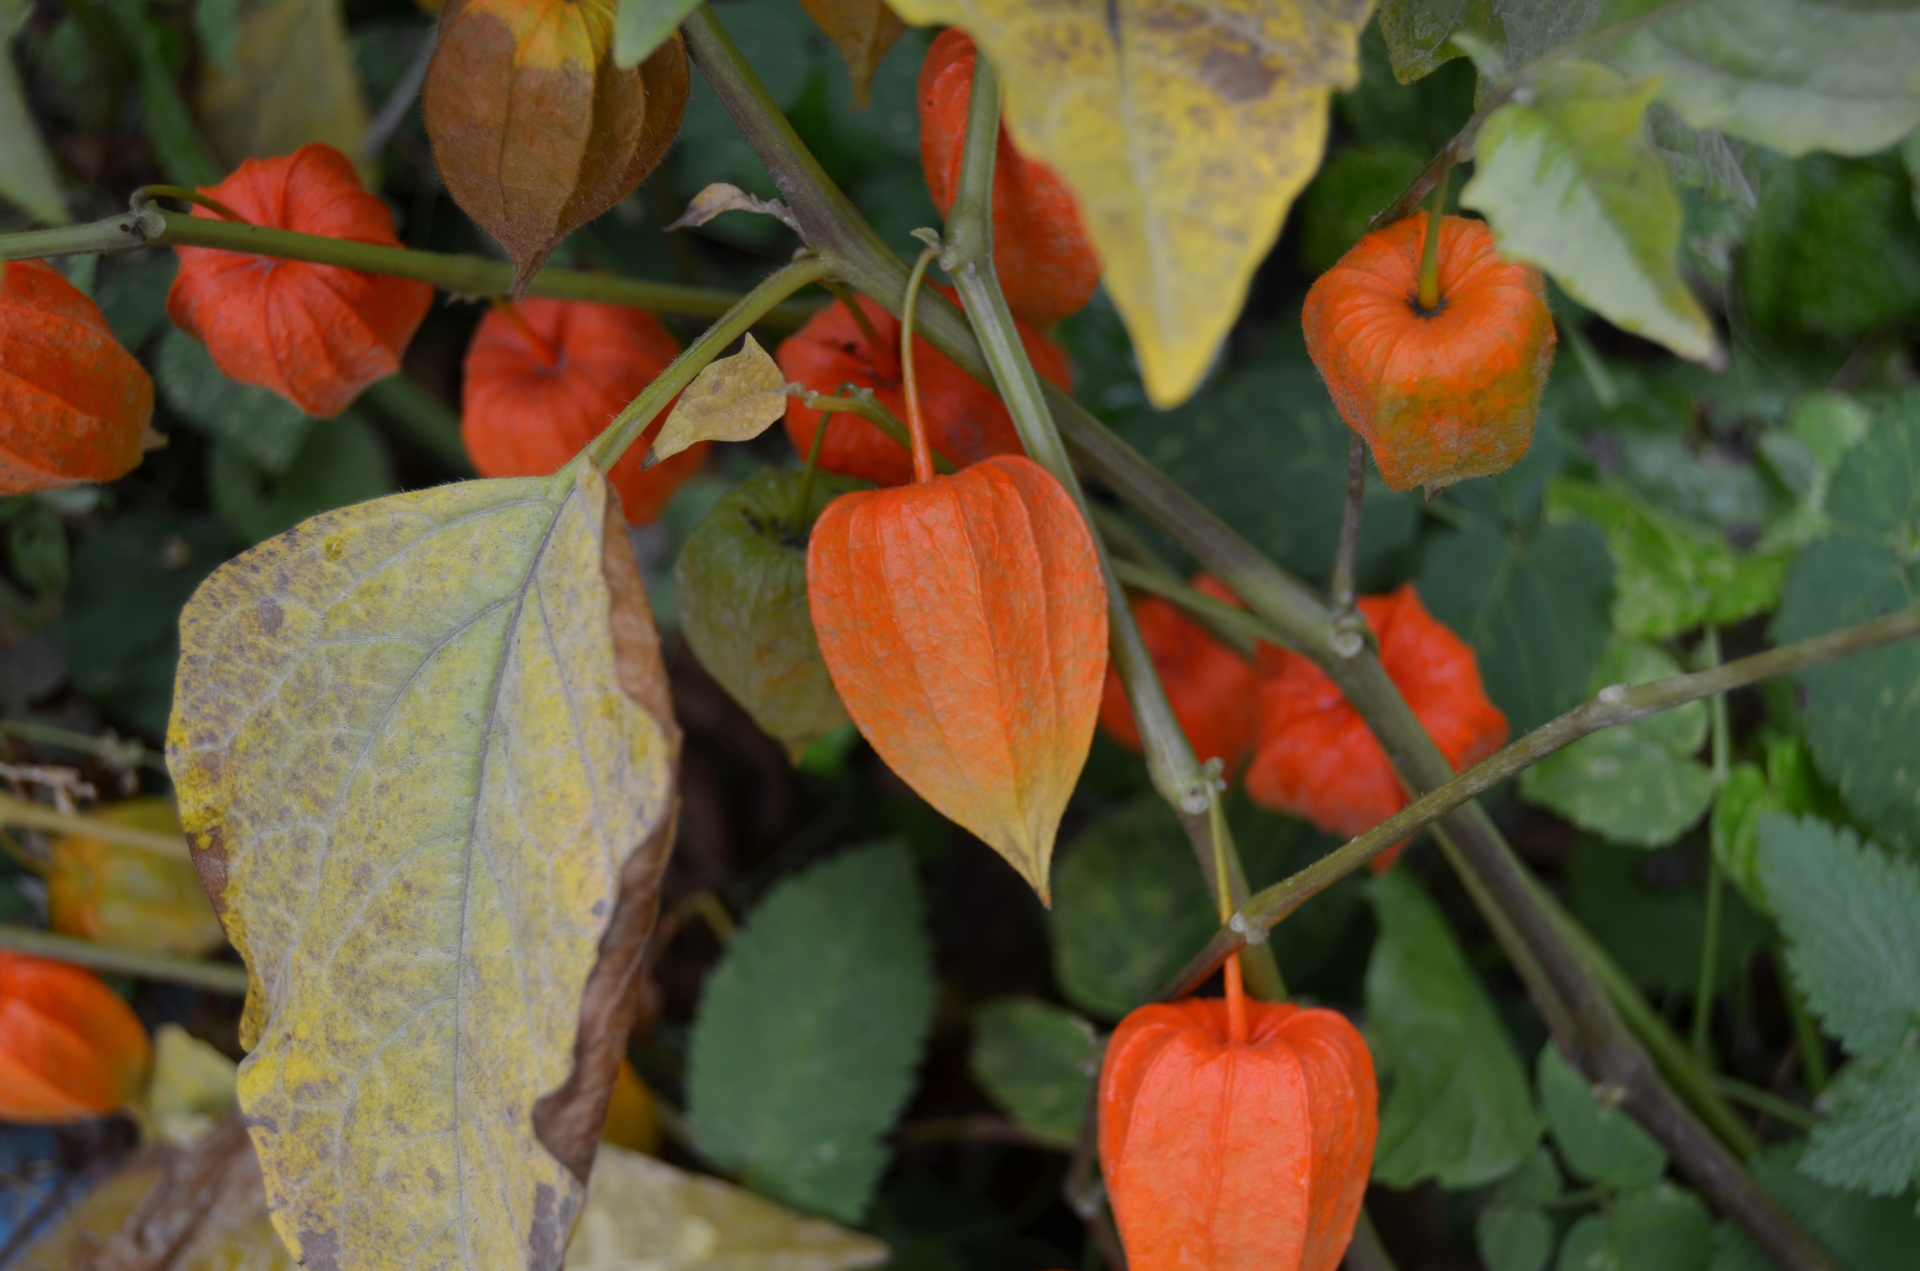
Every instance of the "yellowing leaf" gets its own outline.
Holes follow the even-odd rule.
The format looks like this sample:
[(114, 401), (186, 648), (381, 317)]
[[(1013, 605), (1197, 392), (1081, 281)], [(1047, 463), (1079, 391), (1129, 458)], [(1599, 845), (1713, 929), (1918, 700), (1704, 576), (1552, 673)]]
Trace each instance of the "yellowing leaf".
[(1041, 6), (1022, 0), (896, 0), (897, 11), (915, 23), (951, 23), (967, 29), (1002, 75), (1007, 126), (1021, 150), (1054, 166), (1071, 185), (1103, 269), (1103, 279), (1134, 340), (1148, 394), (1156, 405), (1169, 408), (1190, 396), (1238, 315), (1252, 275), (1277, 238), (1288, 210), (1319, 164), (1325, 143), (1330, 94), (1358, 82), (1357, 40), (1371, 0), (1227, 0), (1204, 5), (1164, 0), (1063, 0)]
[[(287, 154), (310, 142), (328, 143), (351, 157), (359, 155), (369, 122), (349, 43), (340, 0), (249, 0), (241, 12), (232, 68), (226, 71), (211, 62), (204, 71), (198, 98), (199, 113), (208, 136), (220, 158), (231, 167), (245, 158)], [(363, 163), (363, 180), (372, 175)]]
[(784, 415), (786, 407), (785, 378), (775, 361), (747, 334), (740, 352), (709, 364), (682, 393), (654, 441), (648, 461), (649, 466), (707, 440), (742, 442), (756, 437)]
[(851, 98), (854, 109), (863, 109), (869, 104), (872, 80), (881, 62), (905, 30), (901, 19), (881, 0), (800, 0), (803, 6), (838, 49), (846, 63), (851, 81)]
[(625, 984), (650, 926), (673, 817), (677, 742), (654, 633), (627, 536), (601, 477), (583, 466), (573, 484), (557, 489), (551, 478), (463, 483), (376, 500), (316, 517), (236, 558), (206, 580), (185, 609), (168, 755), (197, 867), (250, 974), (239, 1089), (279, 1234), (309, 1268), (509, 1268), (557, 1263), (579, 1204), (632, 1005)]
[(158, 1139), (183, 1147), (193, 1143), (236, 1103), (236, 1064), (208, 1043), (193, 1037), (177, 1024), (162, 1024), (154, 1035), (154, 1059), (145, 1108)]
[(578, 1271), (851, 1271), (886, 1264), (891, 1252), (883, 1242), (823, 1220), (810, 1218), (714, 1178), (688, 1173), (648, 1157), (610, 1146), (601, 1146), (586, 1203), (565, 1263)]

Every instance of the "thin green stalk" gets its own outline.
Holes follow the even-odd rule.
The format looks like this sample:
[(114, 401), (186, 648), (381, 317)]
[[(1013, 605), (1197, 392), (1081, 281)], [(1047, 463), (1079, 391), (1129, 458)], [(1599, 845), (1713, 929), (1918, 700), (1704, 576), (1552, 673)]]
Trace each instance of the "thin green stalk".
[[(79, 225), (0, 236), (0, 261), (128, 251), (155, 246), (207, 247), (283, 259), (301, 260), (428, 282), (450, 294), (477, 299), (512, 294), (513, 267), (508, 263), (483, 258), (356, 242), (168, 211), (148, 203), (136, 212)], [(549, 267), (538, 272), (528, 287), (529, 295), (613, 304), (697, 317), (719, 317), (727, 314), (740, 297), (724, 291)], [(804, 324), (816, 306), (790, 301), (767, 310), (760, 321), (788, 329)]]
[[(810, 392), (799, 393), (800, 400), (811, 409), (823, 412), (858, 414), (907, 451), (911, 453), (911, 439), (906, 425), (875, 397), (871, 389), (849, 384), (842, 386), (840, 397)], [(958, 470), (939, 450), (930, 448), (936, 472), (950, 474)]]
[(1440, 307), (1439, 267), (1440, 259), (1439, 243), (1451, 166), (1447, 164), (1443, 167), (1435, 184), (1427, 220), (1418, 280), (1418, 301), (1420, 310), (1426, 314), (1436, 313)]
[(1801, 1060), (1802, 1070), (1809, 1093), (1816, 1098), (1823, 1093), (1831, 1078), (1831, 1069), (1827, 1056), (1825, 1042), (1797, 986), (1783, 951), (1776, 947), (1774, 954), (1776, 972)]
[(827, 277), (831, 267), (820, 257), (809, 253), (780, 268), (739, 300), (670, 364), (642, 393), (631, 402), (587, 449), (588, 460), (602, 472), (607, 472), (652, 422), (656, 415), (723, 351), (792, 294)]
[[(1709, 849), (1702, 942), (1692, 1009), (1691, 1048), (1696, 1064), (1709, 1069), (1708, 1051), (1722, 916), (1723, 873), (1717, 854)], [(1730, 775), (1731, 738), (1725, 692), (1714, 694), (1709, 703), (1712, 766), (1711, 770), (1716, 799)], [(1702, 668), (1711, 669), (1722, 661), (1718, 629), (1708, 624), (1701, 646)]]
[(64, 835), (82, 835), (161, 856), (184, 860), (188, 858), (187, 844), (183, 836), (142, 829), (127, 825), (96, 815), (63, 812), (0, 792), (0, 824)]
[(1812, 1112), (1789, 1100), (1757, 1087), (1730, 1077), (1715, 1075), (1714, 1084), (1728, 1097), (1766, 1115), (1802, 1131), (1810, 1131), (1819, 1124), (1819, 1117)]
[(119, 738), (110, 732), (99, 737), (54, 726), (28, 721), (0, 719), (0, 735), (9, 735), (37, 744), (51, 746), (91, 755), (116, 768), (125, 769), (140, 766), (159, 773), (167, 772), (163, 757), (135, 740)]
[(248, 974), (244, 966), (185, 958), (87, 941), (40, 930), (0, 924), (0, 948), (109, 973), (186, 985), (224, 994), (241, 995), (248, 990)]
[(808, 516), (820, 452), (831, 421), (831, 413), (823, 412), (805, 459), (793, 506), (789, 514), (787, 530), (790, 538), (800, 541), (807, 528)]
[(1111, 562), (1117, 577), (1129, 590), (1145, 592), (1170, 601), (1208, 628), (1209, 633), (1245, 657), (1252, 658), (1261, 640), (1271, 640), (1270, 629), (1257, 618), (1223, 601), (1201, 592), (1159, 570), (1117, 557)]
[(167, 178), (185, 185), (213, 184), (226, 171), (195, 123), (179, 87), (178, 78), (161, 43), (161, 32), (142, 0), (105, 0), (110, 15), (102, 14), (93, 0), (68, 0), (85, 27), (98, 38), (96, 26), (104, 21), (109, 38), (123, 40), (136, 65), (138, 94), (144, 115), (145, 130)]

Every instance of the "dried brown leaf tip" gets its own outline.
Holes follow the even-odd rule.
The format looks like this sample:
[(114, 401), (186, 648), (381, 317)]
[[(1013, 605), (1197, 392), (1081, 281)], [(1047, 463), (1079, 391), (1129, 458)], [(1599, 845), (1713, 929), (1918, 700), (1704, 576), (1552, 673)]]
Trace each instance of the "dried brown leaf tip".
[(622, 71), (612, 61), (616, 0), (453, 0), (443, 12), (439, 41), (424, 88), (423, 109), (437, 164), (454, 201), (505, 248), (516, 268), (516, 288), (521, 290), (561, 239), (626, 196), (656, 167), (679, 129), (688, 97), (689, 71), (683, 43), (677, 33), (636, 68)]

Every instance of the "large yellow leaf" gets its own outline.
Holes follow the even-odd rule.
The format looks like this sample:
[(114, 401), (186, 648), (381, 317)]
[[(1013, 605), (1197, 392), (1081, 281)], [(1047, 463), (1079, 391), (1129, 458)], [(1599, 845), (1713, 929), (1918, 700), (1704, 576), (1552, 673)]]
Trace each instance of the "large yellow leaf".
[(310, 1269), (557, 1266), (587, 1175), (637, 986), (637, 954), (651, 924), (672, 821), (677, 744), (654, 632), (619, 509), (600, 476), (586, 469), (557, 493), (550, 478), (466, 483), (377, 500), (317, 517), (229, 562), (204, 583), (185, 610), (169, 757), (197, 867), (253, 980), (243, 1018), (239, 1091), (280, 1235)]
[(1055, 167), (1072, 187), (1103, 269), (1103, 279), (1134, 340), (1149, 397), (1166, 408), (1189, 397), (1240, 311), (1251, 276), (1278, 236), (1287, 211), (1320, 162), (1326, 137), (1330, 93), (1358, 82), (1357, 40), (1372, 0), (894, 0), (894, 8), (911, 22), (957, 24), (973, 36), (1003, 78), (1006, 124), (1019, 148)]
[[(197, 102), (209, 138), (222, 161), (235, 166), (243, 159), (287, 154), (312, 141), (330, 144), (358, 162), (369, 121), (339, 0), (248, 0), (240, 10), (238, 38), (230, 70), (209, 62), (204, 71)], [(363, 180), (371, 175), (371, 167), (361, 162)]]

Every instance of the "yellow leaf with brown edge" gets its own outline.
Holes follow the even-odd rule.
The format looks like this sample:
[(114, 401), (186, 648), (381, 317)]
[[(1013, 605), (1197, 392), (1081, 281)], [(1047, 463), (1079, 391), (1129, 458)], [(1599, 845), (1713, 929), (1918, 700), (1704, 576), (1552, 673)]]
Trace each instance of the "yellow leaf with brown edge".
[(639, 66), (621, 71), (612, 59), (617, 0), (448, 0), (423, 90), (422, 108), (437, 167), (454, 201), (506, 250), (516, 269), (516, 288), (521, 290), (563, 237), (623, 199), (657, 166), (681, 126), (690, 85), (684, 42), (676, 32)]
[(618, 503), (600, 476), (582, 464), (573, 477), (469, 482), (381, 499), (318, 516), (236, 558), (207, 578), (185, 609), (168, 754), (196, 867), (252, 977), (241, 1025), (240, 1103), (258, 1151), (277, 1231), (309, 1269), (555, 1266), (578, 1208), (639, 984), (634, 969), (657, 908), (659, 876), (671, 838), (678, 743), (655, 633)]
[(1103, 282), (1130, 331), (1150, 400), (1165, 409), (1190, 397), (1240, 312), (1253, 273), (1274, 244), (1293, 200), (1317, 170), (1324, 149), (1331, 93), (1358, 82), (1357, 42), (1372, 0), (914, 0), (893, 0), (908, 21), (959, 25), (971, 35), (1001, 75), (1005, 123), (1020, 150), (1056, 168), (1072, 189), (1103, 270)]
[(203, 68), (197, 104), (208, 138), (222, 161), (235, 167), (244, 159), (288, 154), (311, 142), (326, 143), (355, 158), (363, 181), (373, 184), (374, 166), (358, 158), (368, 129), (368, 115), (343, 14), (342, 0), (247, 0), (238, 13), (238, 34), (232, 66), (225, 71), (210, 61)]
[(904, 32), (905, 24), (882, 0), (801, 0), (802, 5), (838, 49), (846, 63), (851, 82), (851, 103), (855, 109), (864, 109), (869, 105), (871, 84), (881, 62)]

